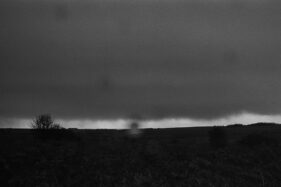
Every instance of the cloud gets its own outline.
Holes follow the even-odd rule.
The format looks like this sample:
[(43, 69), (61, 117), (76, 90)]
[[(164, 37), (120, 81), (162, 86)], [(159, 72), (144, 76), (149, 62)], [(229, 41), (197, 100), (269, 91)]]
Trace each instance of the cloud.
[[(242, 113), (221, 118), (217, 118), (212, 120), (204, 120), (188, 118), (172, 118), (156, 119), (152, 120), (150, 119), (144, 120), (140, 122), (140, 128), (164, 128), (187, 127), (212, 126), (223, 126), (233, 124), (242, 124), (246, 125), (259, 122), (268, 122), (281, 123), (281, 115), (264, 115), (251, 113), (247, 112)], [(66, 119), (60, 119), (54, 120), (59, 123), (64, 127), (67, 128), (93, 129), (125, 129), (129, 127), (130, 120), (127, 118), (121, 118), (117, 119), (110, 119), (112, 120), (105, 119), (101, 120), (81, 119), (76, 119), (72, 120)], [(0, 128), (30, 128), (31, 119), (17, 118), (0, 118)]]
[[(59, 5), (49, 4), (45, 5), (31, 4), (8, 5), (3, 3), (0, 9), (1, 14), (0, 49), (0, 113), (2, 117), (13, 118), (30, 118), (41, 113), (50, 113), (65, 119), (107, 119), (124, 118), (132, 113), (138, 113), (151, 119), (170, 118), (215, 119), (244, 111), (269, 115), (281, 113), (281, 86), (280, 82), (281, 62), (280, 9), (274, 3), (263, 6), (226, 6), (180, 5), (176, 3), (171, 5), (161, 4), (141, 4), (137, 6), (133, 4), (86, 4)], [(57, 13), (63, 10), (63, 14)]]

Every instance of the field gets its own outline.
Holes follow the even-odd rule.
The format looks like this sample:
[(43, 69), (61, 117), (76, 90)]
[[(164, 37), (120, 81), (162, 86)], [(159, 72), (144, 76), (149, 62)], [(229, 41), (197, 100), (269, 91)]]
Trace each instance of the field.
[(222, 127), (225, 138), (220, 140), (223, 144), (218, 146), (210, 144), (210, 131), (213, 127), (178, 128), (170, 129), (145, 129), (139, 137), (130, 137), (126, 130), (64, 130), (58, 135), (54, 136), (49, 134), (44, 136), (35, 130), (21, 129), (0, 129), (0, 179), (3, 186), (129, 186), (239, 186), (281, 186), (281, 125), (273, 125), (259, 124), (257, 125)]

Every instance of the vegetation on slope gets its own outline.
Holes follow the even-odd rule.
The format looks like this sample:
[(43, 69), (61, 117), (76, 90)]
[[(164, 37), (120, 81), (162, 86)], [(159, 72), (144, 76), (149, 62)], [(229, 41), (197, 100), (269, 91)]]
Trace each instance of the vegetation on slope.
[(1, 180), (2, 186), (281, 186), (281, 130), (280, 126), (262, 127), (256, 126), (246, 127), (228, 128), (223, 127), (223, 137), (227, 139), (227, 143), (222, 146), (212, 146), (210, 139), (210, 132), (215, 129), (211, 127), (168, 129), (146, 129), (139, 138), (129, 138), (125, 130), (76, 130), (71, 133), (80, 138), (68, 139), (41, 139), (33, 135), (33, 130), (22, 130), (4, 129), (0, 130), (1, 141), (0, 160)]

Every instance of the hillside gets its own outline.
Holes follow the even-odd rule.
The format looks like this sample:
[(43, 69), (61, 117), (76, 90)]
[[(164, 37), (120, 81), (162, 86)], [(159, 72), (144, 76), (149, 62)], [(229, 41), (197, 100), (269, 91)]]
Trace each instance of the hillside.
[(281, 186), (281, 129), (280, 125), (268, 126), (252, 125), (254, 126), (235, 126), (234, 128), (224, 127), (222, 129), (226, 136), (227, 144), (221, 147), (211, 147), (208, 132), (214, 127), (206, 127), (163, 129), (145, 129), (138, 138), (129, 137), (126, 130), (65, 130), (58, 136), (42, 137), (38, 132), (26, 129), (0, 129), (0, 173), (2, 186)]

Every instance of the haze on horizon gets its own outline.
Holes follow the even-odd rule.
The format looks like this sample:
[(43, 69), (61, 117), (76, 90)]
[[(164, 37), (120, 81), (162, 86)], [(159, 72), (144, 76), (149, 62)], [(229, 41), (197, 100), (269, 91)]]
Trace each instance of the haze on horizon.
[[(266, 117), (256, 119), (279, 120), (276, 116), (281, 115), (281, 46), (280, 1), (270, 1), (260, 4), (258, 0), (249, 0), (244, 3), (222, 3), (218, 1), (213, 3), (186, 1), (165, 3), (160, 1), (140, 2), (117, 1), (106, 3), (99, 1), (45, 1), (35, 3), (30, 0), (0, 1), (0, 126), (8, 119), (28, 119), (42, 113), (49, 113), (63, 120), (86, 120), (126, 118), (132, 114), (139, 114), (148, 119), (179, 119), (184, 118), (204, 122), (216, 119), (225, 119), (229, 116), (240, 114), (244, 111)], [(28, 4), (20, 2), (32, 2)]]

